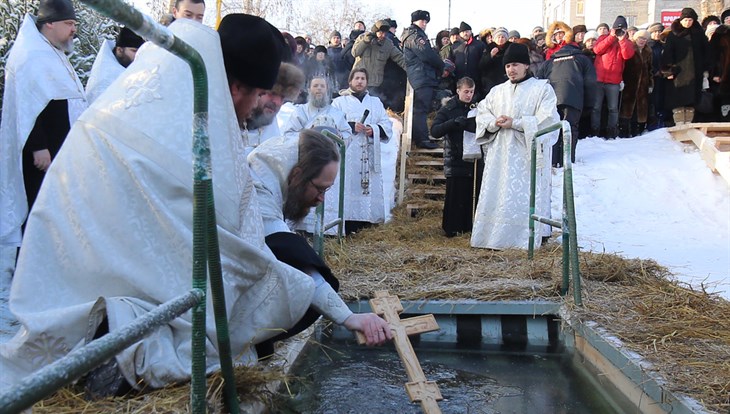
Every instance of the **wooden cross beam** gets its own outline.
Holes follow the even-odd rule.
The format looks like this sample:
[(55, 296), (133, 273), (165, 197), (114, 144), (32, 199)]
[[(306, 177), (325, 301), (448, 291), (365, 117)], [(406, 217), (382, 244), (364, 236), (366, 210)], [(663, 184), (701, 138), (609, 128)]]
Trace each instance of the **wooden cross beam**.
[[(408, 337), (410, 335), (434, 331), (439, 329), (434, 317), (430, 314), (405, 319), (401, 320), (399, 314), (404, 310), (398, 296), (391, 295), (386, 291), (377, 291), (374, 298), (369, 301), (373, 312), (383, 317), (389, 324), (397, 351), (402, 361), (410, 382), (406, 383), (405, 387), (411, 402), (419, 402), (425, 414), (440, 414), (441, 412), (437, 402), (443, 399), (437, 385), (434, 381), (427, 381), (419, 362)], [(361, 332), (356, 332), (359, 344), (365, 344), (365, 339)]]

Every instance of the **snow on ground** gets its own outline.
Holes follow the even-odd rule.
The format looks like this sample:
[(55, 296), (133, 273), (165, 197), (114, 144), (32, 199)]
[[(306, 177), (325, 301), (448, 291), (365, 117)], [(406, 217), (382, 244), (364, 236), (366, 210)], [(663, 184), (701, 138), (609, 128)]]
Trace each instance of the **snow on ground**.
[[(600, 138), (591, 138), (579, 141), (576, 162), (573, 166), (573, 175), (578, 239), (581, 250), (616, 253), (629, 258), (654, 259), (675, 273), (677, 279), (699, 289), (703, 287), (730, 300), (730, 187), (719, 175), (711, 173), (694, 145), (674, 142), (666, 130), (662, 129), (633, 139), (604, 140)], [(15, 249), (2, 249), (0, 261), (0, 342), (7, 340), (17, 330), (7, 306)], [(562, 170), (555, 170), (553, 178), (553, 217), (561, 218), (562, 194)]]
[[(632, 139), (604, 140), (598, 137), (578, 141), (576, 162), (573, 166), (573, 176), (578, 242), (582, 250), (611, 252), (630, 258), (654, 259), (671, 270), (679, 280), (730, 299), (730, 187), (720, 176), (711, 172), (693, 144), (684, 144), (674, 141), (664, 128)], [(562, 204), (562, 169), (553, 178), (553, 217), (559, 217)]]

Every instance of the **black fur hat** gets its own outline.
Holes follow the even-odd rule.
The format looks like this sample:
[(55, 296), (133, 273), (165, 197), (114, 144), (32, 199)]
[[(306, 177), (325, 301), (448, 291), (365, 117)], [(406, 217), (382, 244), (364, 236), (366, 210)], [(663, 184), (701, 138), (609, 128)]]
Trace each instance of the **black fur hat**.
[(413, 22), (421, 20), (426, 20), (426, 22), (430, 22), (430, 13), (427, 11), (421, 10), (417, 10), (412, 13), (411, 14), (411, 22)]
[(122, 27), (117, 37), (115, 47), (125, 47), (138, 48), (146, 41), (139, 36), (130, 29), (126, 27)]
[(462, 21), (459, 27), (460, 32), (466, 31), (467, 30), (472, 30), (472, 27), (468, 24)]
[(614, 29), (621, 29), (626, 30), (628, 26), (627, 20), (624, 16), (618, 15), (612, 27)]
[(510, 63), (522, 63), (528, 65), (530, 64), (530, 60), (529, 53), (527, 46), (519, 43), (512, 43), (506, 50), (503, 59), (503, 65)]
[(686, 7), (681, 10), (680, 19), (689, 18), (691, 18), (696, 21), (698, 20), (698, 16), (694, 9), (693, 9), (689, 7)]
[(229, 14), (222, 19), (218, 28), (226, 73), (249, 87), (254, 87), (268, 90), (272, 88), (277, 78), (282, 58), (282, 50), (285, 46), (285, 41), (280, 31), (260, 17), (244, 14)]

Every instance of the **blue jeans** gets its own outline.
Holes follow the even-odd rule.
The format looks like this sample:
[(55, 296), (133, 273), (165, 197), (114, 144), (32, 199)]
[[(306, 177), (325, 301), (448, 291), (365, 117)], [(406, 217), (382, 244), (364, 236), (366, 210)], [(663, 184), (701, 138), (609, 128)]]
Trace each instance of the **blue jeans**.
[(617, 130), (618, 123), (619, 85), (598, 82), (595, 97), (596, 98), (591, 115), (591, 129), (598, 132), (600, 129), (602, 104), (603, 105), (604, 95), (607, 102), (608, 114), (606, 129), (608, 135), (615, 134)]

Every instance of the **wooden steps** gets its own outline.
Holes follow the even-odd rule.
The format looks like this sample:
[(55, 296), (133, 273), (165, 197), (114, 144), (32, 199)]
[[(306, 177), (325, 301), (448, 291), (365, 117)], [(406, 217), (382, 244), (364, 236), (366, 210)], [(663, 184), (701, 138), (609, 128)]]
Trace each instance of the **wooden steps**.
[(712, 171), (718, 173), (730, 186), (730, 123), (691, 123), (667, 128), (674, 139), (681, 142), (692, 142), (699, 148), (700, 154)]

